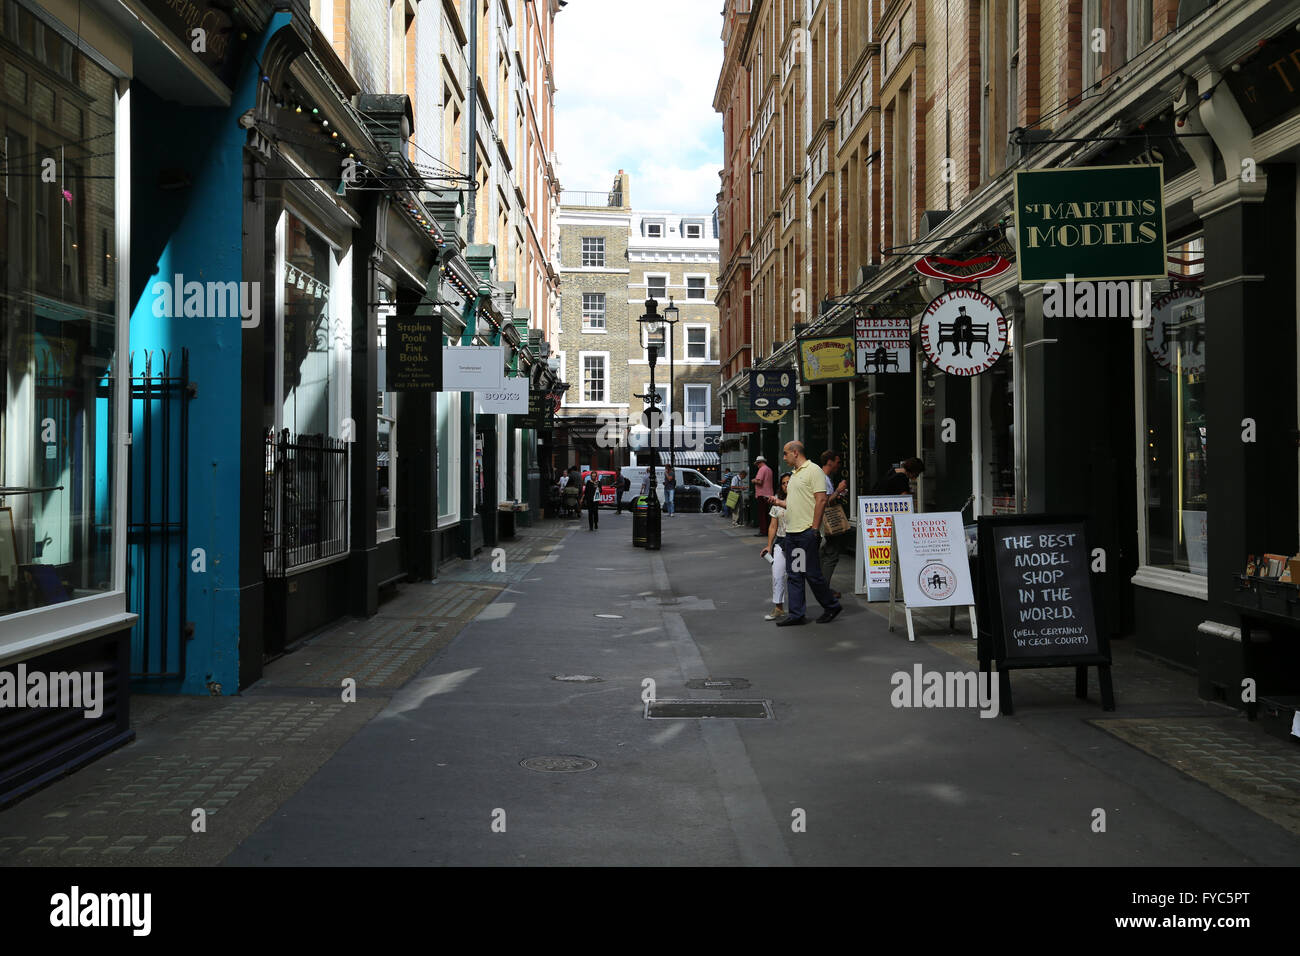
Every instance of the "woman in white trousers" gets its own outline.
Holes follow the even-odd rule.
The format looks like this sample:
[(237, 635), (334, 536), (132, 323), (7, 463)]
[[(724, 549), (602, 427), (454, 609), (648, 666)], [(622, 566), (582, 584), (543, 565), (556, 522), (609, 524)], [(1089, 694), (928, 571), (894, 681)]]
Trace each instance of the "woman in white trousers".
[(767, 499), (771, 505), (767, 546), (760, 551), (761, 556), (772, 555), (772, 592), (773, 610), (763, 618), (769, 621), (777, 620), (785, 616), (784, 605), (787, 594), (787, 580), (786, 573), (788, 558), (788, 546), (786, 542), (787, 516), (785, 502), (790, 473), (781, 476), (779, 496)]

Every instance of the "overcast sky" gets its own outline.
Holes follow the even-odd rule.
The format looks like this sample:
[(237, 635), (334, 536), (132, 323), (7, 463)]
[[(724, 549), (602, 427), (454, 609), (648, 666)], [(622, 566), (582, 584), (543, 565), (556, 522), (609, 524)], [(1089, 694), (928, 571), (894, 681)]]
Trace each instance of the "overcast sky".
[(722, 58), (720, 2), (709, 0), (571, 0), (556, 18), (556, 146), (559, 176), (563, 189), (607, 191), (620, 167), (631, 175), (632, 205), (638, 210), (659, 209), (683, 212), (711, 212), (716, 204), (722, 158), (721, 116), (713, 111), (712, 102)]

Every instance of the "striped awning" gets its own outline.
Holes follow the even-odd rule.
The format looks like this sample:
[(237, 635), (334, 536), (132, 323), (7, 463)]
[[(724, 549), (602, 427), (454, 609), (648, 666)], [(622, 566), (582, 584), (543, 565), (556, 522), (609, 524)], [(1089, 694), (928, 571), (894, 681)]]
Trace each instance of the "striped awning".
[[(689, 467), (703, 467), (716, 466), (721, 463), (718, 452), (682, 451), (678, 450), (672, 455), (677, 465)], [(667, 457), (661, 452), (661, 461)]]

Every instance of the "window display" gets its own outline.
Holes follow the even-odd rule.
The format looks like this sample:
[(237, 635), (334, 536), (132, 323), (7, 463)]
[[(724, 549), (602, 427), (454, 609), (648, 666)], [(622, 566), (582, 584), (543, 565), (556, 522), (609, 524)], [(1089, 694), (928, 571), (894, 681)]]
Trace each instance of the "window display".
[(4, 196), (0, 208), (0, 472), (0, 616), (56, 604), (110, 590), (113, 582), (113, 470), (112, 451), (117, 279), (115, 195), (116, 82), (113, 76), (79, 51), (24, 6), (6, 3), (0, 47), (5, 83), (0, 95), (0, 178)]
[(1144, 379), (1145, 446), (1143, 458), (1146, 492), (1146, 564), (1202, 575), (1207, 573), (1206, 531), (1208, 508), (1207, 463), (1205, 330), (1204, 302), (1198, 285), (1204, 274), (1204, 239), (1199, 236), (1171, 246), (1169, 262), (1172, 280), (1152, 298), (1152, 323), (1145, 331), (1147, 357)]

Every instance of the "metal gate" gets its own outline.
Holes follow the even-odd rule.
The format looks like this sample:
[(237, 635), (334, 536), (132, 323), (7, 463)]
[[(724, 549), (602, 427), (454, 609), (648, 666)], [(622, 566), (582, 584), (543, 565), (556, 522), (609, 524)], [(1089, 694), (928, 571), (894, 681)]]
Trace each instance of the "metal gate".
[(190, 559), (187, 546), (188, 453), (188, 405), (196, 390), (188, 378), (188, 349), (181, 349), (179, 357), (162, 349), (142, 352), (143, 370), (136, 374), (136, 353), (130, 354), (130, 430), (127, 586), (129, 610), (139, 616), (131, 637), (131, 679), (177, 678), (184, 674), (186, 644), (194, 629), (186, 616), (187, 566)]

